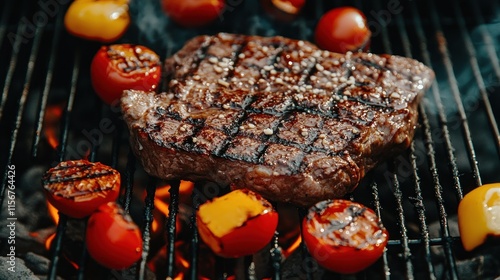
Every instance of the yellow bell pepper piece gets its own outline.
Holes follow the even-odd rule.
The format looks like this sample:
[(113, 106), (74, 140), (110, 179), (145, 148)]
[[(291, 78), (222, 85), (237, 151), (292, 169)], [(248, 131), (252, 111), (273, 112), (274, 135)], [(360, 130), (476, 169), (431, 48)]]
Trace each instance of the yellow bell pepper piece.
[(130, 17), (128, 11), (128, 0), (75, 0), (68, 9), (65, 15), (64, 23), (67, 31), (73, 35), (87, 39), (107, 43), (115, 41), (123, 35), (130, 23)]
[(470, 251), (484, 243), (489, 235), (496, 236), (500, 236), (500, 183), (489, 184), (483, 185), (466, 194), (459, 204), (458, 211), (458, 222), (462, 243), (465, 250)]

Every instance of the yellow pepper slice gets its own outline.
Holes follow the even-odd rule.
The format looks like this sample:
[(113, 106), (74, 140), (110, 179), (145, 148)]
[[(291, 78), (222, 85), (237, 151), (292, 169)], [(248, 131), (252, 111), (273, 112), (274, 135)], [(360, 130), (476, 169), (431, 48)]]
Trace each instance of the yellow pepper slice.
[(465, 250), (470, 251), (484, 243), (488, 236), (500, 236), (500, 183), (489, 184), (483, 185), (466, 194), (459, 204), (458, 211), (458, 222), (462, 243)]
[(70, 6), (66, 12), (64, 21), (67, 31), (73, 35), (87, 39), (107, 43), (115, 41), (121, 37), (125, 32), (130, 23), (130, 17), (128, 11), (128, 0), (75, 0)]

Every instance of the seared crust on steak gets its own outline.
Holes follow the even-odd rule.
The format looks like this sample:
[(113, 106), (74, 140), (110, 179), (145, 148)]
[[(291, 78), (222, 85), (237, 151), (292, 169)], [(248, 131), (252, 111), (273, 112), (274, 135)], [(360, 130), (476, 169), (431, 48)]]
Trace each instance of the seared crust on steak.
[(307, 206), (324, 199), (341, 197), (353, 190), (365, 174), (379, 162), (408, 147), (413, 137), (418, 115), (417, 108), (420, 99), (435, 77), (433, 71), (416, 60), (390, 55), (377, 55), (369, 53), (339, 54), (321, 50), (307, 42), (278, 37), (269, 38), (221, 33), (215, 36), (199, 36), (190, 41), (165, 64), (168, 80), (168, 91), (161, 93), (134, 91), (126, 91), (121, 100), (122, 111), (129, 128), (132, 148), (148, 173), (163, 179), (210, 180), (222, 185), (232, 184), (239, 188), (249, 188), (272, 200), (290, 202), (300, 205)]

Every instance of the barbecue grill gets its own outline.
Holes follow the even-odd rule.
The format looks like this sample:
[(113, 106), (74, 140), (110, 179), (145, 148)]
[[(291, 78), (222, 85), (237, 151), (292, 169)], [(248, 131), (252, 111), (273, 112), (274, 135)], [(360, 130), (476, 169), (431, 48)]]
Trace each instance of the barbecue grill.
[[(368, 174), (361, 184), (349, 198), (363, 203), (376, 210), (389, 231), (390, 239), (386, 252), (377, 263), (355, 276), (344, 276), (324, 271), (310, 258), (303, 244), (285, 259), (278, 241), (279, 233), (261, 255), (238, 260), (214, 259), (213, 274), (204, 277), (227, 280), (233, 272), (228, 268), (234, 266), (238, 277), (252, 279), (264, 277), (275, 279), (400, 279), (466, 279), (477, 276), (483, 279), (499, 277), (499, 243), (494, 241), (468, 254), (463, 250), (456, 224), (457, 205), (464, 195), (481, 184), (500, 181), (500, 134), (499, 129), (500, 109), (500, 3), (496, 1), (451, 1), (439, 3), (432, 1), (309, 1), (301, 14), (291, 22), (280, 22), (269, 16), (257, 1), (228, 0), (226, 9), (214, 24), (198, 29), (185, 29), (173, 24), (162, 12), (157, 0), (145, 1), (132, 1), (130, 9), (133, 22), (126, 34), (118, 41), (146, 45), (158, 53), (163, 59), (171, 55), (194, 35), (227, 32), (268, 36), (279, 35), (312, 41), (315, 23), (324, 12), (336, 6), (354, 5), (366, 13), (373, 35), (370, 50), (375, 53), (390, 53), (416, 58), (435, 70), (436, 80), (419, 107), (420, 117), (415, 139), (409, 150), (384, 163)], [(160, 233), (167, 242), (159, 246), (153, 242), (155, 221), (153, 215), (155, 193), (160, 182), (146, 175), (129, 150), (128, 135), (117, 107), (102, 104), (90, 85), (89, 62), (101, 44), (70, 36), (64, 29), (63, 18), (69, 2), (65, 0), (13, 1), (0, 2), (0, 112), (1, 226), (8, 222), (7, 189), (11, 167), (15, 165), (16, 185), (16, 252), (18, 271), (21, 259), (29, 266), (28, 256), (48, 260), (44, 268), (30, 269), (40, 276), (84, 279), (100, 277), (104, 279), (153, 278), (148, 264), (160, 246), (167, 247), (157, 276), (181, 278), (176, 267), (176, 218), (183, 215), (178, 181), (170, 182), (170, 213)], [(84, 158), (113, 166), (122, 173), (122, 194), (119, 201), (130, 212), (143, 229), (144, 251), (141, 261), (127, 272), (111, 271), (90, 263), (82, 242), (70, 243), (64, 238), (75, 232), (74, 222), (61, 214), (56, 229), (48, 217), (40, 183), (41, 173), (61, 160)], [(184, 260), (189, 263), (185, 278), (197, 279), (205, 260), (192, 215)], [(44, 250), (35, 233), (51, 226), (56, 232), (50, 251)], [(8, 232), (0, 230), (2, 258), (9, 254)], [(202, 182), (196, 182), (197, 192), (206, 195), (219, 187)], [(64, 250), (80, 246), (72, 264), (63, 256)], [(200, 202), (199, 197), (193, 196), (194, 206)], [(142, 190), (146, 194), (141, 202), (138, 198)], [(297, 209), (298, 218), (304, 214), (303, 209)], [(16, 275), (3, 272), (10, 280)], [(41, 213), (28, 213), (31, 208)]]

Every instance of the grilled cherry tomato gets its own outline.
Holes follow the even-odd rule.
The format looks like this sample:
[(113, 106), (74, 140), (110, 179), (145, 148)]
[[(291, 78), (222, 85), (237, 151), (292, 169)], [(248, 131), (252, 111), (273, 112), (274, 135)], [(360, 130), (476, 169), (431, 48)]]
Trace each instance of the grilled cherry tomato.
[(458, 208), (458, 223), (460, 232), (461, 240), (465, 250), (470, 251), (481, 245), (486, 241), (488, 236), (493, 236), (500, 237), (500, 183), (489, 184), (483, 185), (467, 193), (460, 202)]
[(91, 40), (106, 42), (111, 42), (116, 40), (124, 34), (130, 23), (130, 17), (128, 11), (128, 0), (75, 0), (68, 9), (65, 15), (64, 23), (68, 32), (76, 36)]
[(140, 231), (138, 227), (124, 211), (119, 205), (113, 202), (108, 203), (100, 206), (90, 217), (87, 224), (86, 235), (86, 246), (91, 257), (100, 264), (111, 269), (123, 269), (129, 267), (141, 258), (142, 252), (142, 239)]
[(82, 218), (88, 216), (93, 212), (101, 205), (111, 201), (115, 201), (118, 198), (120, 186), (120, 173), (114, 169), (98, 162), (94, 163), (86, 160), (63, 161), (55, 167), (48, 170), (44, 175), (42, 179), (43, 184), (46, 195), (50, 203), (62, 213), (70, 217), (77, 218)]
[(333, 271), (346, 274), (359, 272), (372, 264), (382, 255), (388, 241), (388, 233), (374, 212), (370, 209), (360, 204), (346, 200), (327, 200), (318, 203), (309, 209), (307, 216), (303, 220), (303, 225), (302, 229), (304, 241), (312, 257), (316, 259), (321, 266)]
[(306, 0), (261, 0), (261, 4), (265, 11), (271, 16), (281, 21), (290, 21), (296, 18), (296, 17), (300, 12), (305, 4)]
[(333, 52), (344, 53), (348, 51), (368, 50), (371, 32), (367, 24), (365, 15), (358, 9), (351, 7), (340, 7), (331, 10), (322, 16), (317, 25), (315, 31), (315, 41), (319, 47)]
[(217, 254), (223, 257), (233, 258), (254, 254), (266, 246), (273, 238), (278, 222), (278, 215), (270, 203), (259, 195), (249, 190), (243, 189), (235, 190), (223, 196), (214, 199), (201, 205), (197, 213), (197, 222), (200, 236), (205, 243)]
[(161, 75), (161, 66), (159, 56), (148, 48), (140, 45), (122, 44), (106, 46), (101, 47), (94, 57), (91, 64), (91, 81), (94, 89), (101, 99), (108, 104), (112, 104), (118, 101), (121, 96), (123, 91), (131, 89), (148, 91), (152, 91), (157, 88)]
[(219, 17), (223, 10), (225, 5), (225, 0), (185, 0), (181, 1), (177, 0), (162, 0), (162, 8), (173, 21), (184, 27), (200, 27), (209, 24)]

